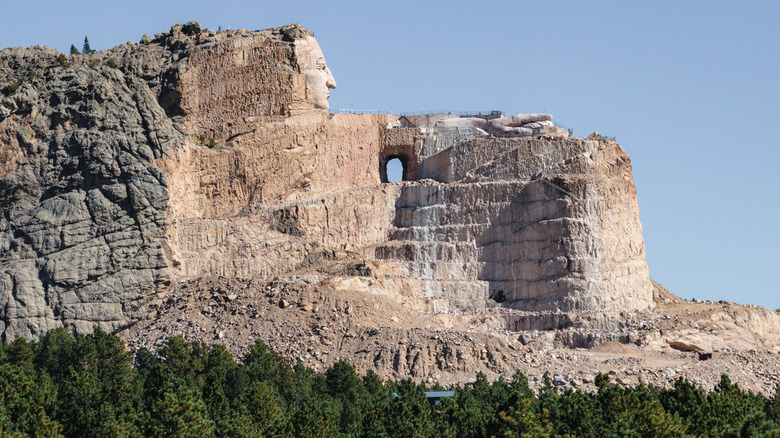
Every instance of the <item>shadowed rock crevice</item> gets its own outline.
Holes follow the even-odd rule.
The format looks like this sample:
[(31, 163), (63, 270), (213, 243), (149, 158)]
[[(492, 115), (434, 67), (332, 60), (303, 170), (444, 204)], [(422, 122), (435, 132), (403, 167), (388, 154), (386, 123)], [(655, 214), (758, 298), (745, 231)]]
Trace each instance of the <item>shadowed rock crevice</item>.
[(304, 232), (297, 217), (293, 211), (288, 209), (274, 211), (271, 217), (271, 228), (276, 231), (296, 237), (303, 237)]

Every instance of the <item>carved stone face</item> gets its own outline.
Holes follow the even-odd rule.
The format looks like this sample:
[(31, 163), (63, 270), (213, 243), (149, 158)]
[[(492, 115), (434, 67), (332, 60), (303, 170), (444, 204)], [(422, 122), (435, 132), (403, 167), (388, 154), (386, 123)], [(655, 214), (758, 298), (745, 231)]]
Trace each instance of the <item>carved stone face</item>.
[(329, 109), (328, 99), (330, 94), (328, 89), (336, 89), (336, 83), (332, 75), (325, 62), (325, 60), (319, 45), (313, 37), (309, 36), (294, 42), (296, 57), (300, 67), (305, 77), (306, 97), (312, 101), (315, 109)]

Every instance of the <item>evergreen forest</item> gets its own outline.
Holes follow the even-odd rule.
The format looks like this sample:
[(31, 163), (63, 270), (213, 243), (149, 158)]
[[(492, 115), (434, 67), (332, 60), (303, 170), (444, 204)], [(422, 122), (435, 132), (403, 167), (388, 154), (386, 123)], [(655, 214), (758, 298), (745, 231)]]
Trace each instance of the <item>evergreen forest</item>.
[(54, 329), (34, 343), (20, 338), (0, 345), (0, 436), (5, 437), (454, 437), (637, 437), (694, 436), (717, 437), (780, 436), (780, 406), (776, 398), (743, 390), (724, 376), (714, 390), (708, 392), (682, 378), (670, 389), (640, 386), (626, 388), (611, 384), (608, 376), (600, 374), (596, 380), (597, 392), (559, 391), (548, 381), (534, 392), (520, 371), (512, 379), (489, 382), (484, 374), (479, 373), (473, 383), (453, 387), (454, 396), (442, 398), (437, 405), (428, 402), (424, 391), (445, 389), (438, 386), (427, 388), (410, 379), (383, 381), (372, 371), (361, 377), (347, 361), (339, 361), (322, 373), (289, 361), (270, 350), (262, 341), (257, 341), (238, 362), (222, 345), (208, 345), (171, 336), (156, 353), (143, 348), (132, 355), (118, 337), (97, 329), (92, 334), (72, 336), (64, 329)]

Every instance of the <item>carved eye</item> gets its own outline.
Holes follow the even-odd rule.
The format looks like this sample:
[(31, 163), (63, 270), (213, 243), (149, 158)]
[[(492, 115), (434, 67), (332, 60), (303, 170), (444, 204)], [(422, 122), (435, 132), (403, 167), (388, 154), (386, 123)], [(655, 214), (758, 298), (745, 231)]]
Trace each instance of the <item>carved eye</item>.
[(323, 70), (326, 68), (326, 65), (323, 59), (319, 59), (316, 64), (318, 70)]

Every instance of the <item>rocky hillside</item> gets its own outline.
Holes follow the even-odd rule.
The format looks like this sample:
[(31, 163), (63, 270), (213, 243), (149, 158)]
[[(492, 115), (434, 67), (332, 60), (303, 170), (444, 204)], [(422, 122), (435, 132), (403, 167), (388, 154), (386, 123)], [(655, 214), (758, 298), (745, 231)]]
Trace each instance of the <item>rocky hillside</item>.
[[(224, 342), (237, 353), (260, 337), (285, 354), (314, 366), (327, 365), (340, 356), (352, 359), (360, 369), (375, 368), (388, 375), (440, 380), (461, 380), (481, 369), (498, 376), (538, 360), (551, 348), (592, 348), (608, 341), (656, 352), (749, 350), (772, 355), (780, 343), (779, 318), (772, 312), (729, 305), (684, 328), (664, 316), (670, 297), (649, 279), (629, 157), (615, 141), (574, 139), (546, 114), (476, 114), (466, 118), (439, 113), (416, 117), (329, 113), (327, 99), (336, 82), (313, 35), (298, 25), (260, 31), (211, 31), (190, 23), (94, 54), (67, 56), (47, 47), (11, 48), (0, 51), (0, 326), (3, 338), (36, 337), (57, 326), (84, 333), (96, 326), (124, 336), (134, 345), (154, 346), (160, 337), (183, 333), (190, 339)], [(394, 157), (404, 164), (404, 182), (387, 183), (386, 165)]]
[[(3, 158), (0, 186), (3, 214), (0, 224), (2, 333), (7, 340), (17, 336), (35, 337), (52, 328), (63, 325), (77, 332), (91, 331), (94, 324), (116, 333), (154, 316), (171, 280), (172, 258), (167, 240), (170, 224), (177, 220), (177, 206), (190, 200), (186, 195), (171, 205), (170, 180), (177, 176), (165, 174), (164, 160), (217, 137), (223, 143), (226, 127), (251, 115), (262, 119), (285, 112), (284, 108), (307, 108), (305, 97), (295, 98), (293, 81), (298, 75), (293, 45), (296, 38), (312, 37), (297, 25), (259, 33), (235, 32), (217, 34), (203, 30), (195, 23), (174, 26), (169, 32), (94, 54), (66, 56), (46, 47), (4, 49), (0, 54), (0, 82), (4, 93), (0, 102), (0, 154)], [(229, 159), (209, 156), (202, 161)]]
[(17, 336), (34, 337), (62, 324), (76, 331), (90, 331), (95, 323), (115, 332), (153, 315), (160, 303), (161, 293), (169, 283), (168, 261), (163, 250), (169, 195), (166, 175), (153, 163), (186, 139), (161, 108), (156, 96), (143, 78), (103, 65), (92, 67), (78, 63), (58, 62), (58, 52), (48, 48), (36, 47), (0, 51), (0, 75), (6, 83), (21, 84), (13, 93), (7, 88), (0, 105), (0, 147), (4, 159), (0, 192), (3, 214), (0, 224), (0, 261), (2, 328), (6, 340)]

